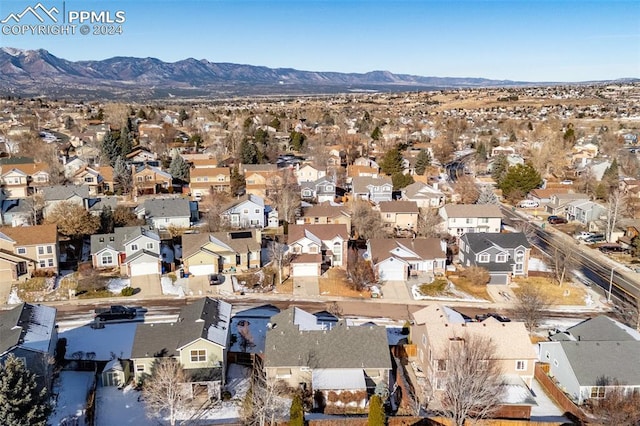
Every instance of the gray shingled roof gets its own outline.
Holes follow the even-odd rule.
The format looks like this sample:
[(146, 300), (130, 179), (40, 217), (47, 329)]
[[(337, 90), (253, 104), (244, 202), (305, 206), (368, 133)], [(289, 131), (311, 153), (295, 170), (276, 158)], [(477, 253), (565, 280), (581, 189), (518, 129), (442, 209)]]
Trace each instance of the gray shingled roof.
[(375, 177), (363, 177), (360, 176), (352, 178), (352, 183), (353, 193), (358, 194), (369, 193), (369, 186), (378, 187), (387, 184), (392, 186), (392, 182), (390, 177), (383, 176)]
[(129, 227), (123, 227), (115, 228), (113, 233), (109, 234), (96, 234), (91, 236), (91, 253), (94, 254), (107, 247), (110, 247), (115, 250), (124, 252), (124, 244), (141, 235), (146, 235), (155, 240), (160, 241), (159, 236), (152, 230), (147, 227), (139, 226), (133, 226)]
[(206, 339), (216, 344), (226, 348), (227, 344), (231, 312), (231, 305), (223, 300), (207, 298), (200, 299), (193, 303), (182, 308), (176, 323), (139, 324), (136, 329), (132, 351), (132, 358), (143, 358), (161, 356), (177, 356), (180, 348), (200, 338)]
[(39, 190), (43, 193), (44, 200), (47, 201), (67, 200), (76, 195), (84, 199), (89, 198), (89, 190), (88, 186), (80, 185), (57, 185), (55, 186), (51, 186), (43, 187)]
[(386, 328), (377, 326), (347, 326), (344, 321), (340, 321), (331, 330), (319, 330), (301, 331), (298, 326), (294, 325), (294, 308), (289, 308), (271, 318), (272, 328), (267, 331), (265, 347), (265, 367), (284, 367), (307, 366), (313, 368), (376, 368), (391, 369), (391, 363)]
[(185, 198), (171, 198), (167, 199), (149, 199), (145, 200), (144, 205), (145, 212), (147, 216), (153, 218), (176, 217), (190, 217), (191, 212), (189, 200)]
[(495, 245), (504, 249), (512, 249), (521, 246), (528, 248), (532, 247), (523, 233), (519, 232), (517, 233), (465, 233), (462, 237), (470, 246), (472, 251), (476, 253), (480, 252)]
[(591, 341), (629, 341), (640, 340), (640, 333), (604, 315), (602, 315), (583, 321), (576, 325), (567, 329), (565, 333), (560, 333), (551, 337), (551, 340), (568, 340)]
[(640, 385), (640, 341), (564, 341), (559, 343), (563, 349), (580, 386), (592, 386), (601, 385), (602, 377), (611, 380), (616, 380), (622, 384)]
[(261, 243), (256, 239), (256, 230), (245, 230), (238, 231), (207, 233), (183, 234), (182, 239), (182, 255), (183, 259), (189, 257), (200, 250), (204, 246), (214, 239), (218, 240), (232, 249), (237, 253), (243, 253), (259, 251), (261, 247)]
[(100, 212), (102, 211), (104, 207), (110, 207), (113, 212), (117, 206), (117, 196), (101, 196), (103, 197), (93, 198), (89, 199), (88, 203), (89, 211)]

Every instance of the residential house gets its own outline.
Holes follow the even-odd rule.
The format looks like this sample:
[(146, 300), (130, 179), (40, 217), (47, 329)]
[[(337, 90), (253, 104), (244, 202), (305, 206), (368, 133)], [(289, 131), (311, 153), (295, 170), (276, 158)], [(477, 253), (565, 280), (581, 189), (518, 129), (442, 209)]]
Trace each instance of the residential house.
[(375, 273), (380, 281), (403, 281), (412, 276), (421, 275), (444, 275), (446, 266), (446, 243), (437, 238), (381, 238), (367, 240), (367, 250), (364, 257), (371, 261)]
[(417, 354), (415, 361), (418, 373), (425, 376), (427, 381), (432, 384), (437, 404), (445, 389), (447, 376), (455, 361), (449, 358), (449, 353), (455, 353), (455, 349), (449, 349), (454, 345), (464, 345), (473, 339), (480, 339), (491, 342), (495, 348), (495, 356), (485, 361), (498, 363), (503, 373), (504, 380), (509, 383), (508, 388), (516, 388), (517, 392), (505, 391), (504, 405), (513, 405), (515, 395), (521, 396), (519, 418), (529, 418), (532, 403), (530, 390), (534, 375), (534, 368), (537, 358), (528, 333), (522, 322), (499, 322), (492, 316), (480, 322), (467, 322), (462, 315), (449, 307), (434, 304), (425, 307), (412, 314), (411, 339), (417, 345)]
[(24, 281), (30, 278), (32, 273), (36, 268), (34, 260), (22, 255), (16, 254), (16, 241), (6, 235), (0, 231), (0, 284), (9, 285), (16, 281)]
[(172, 188), (173, 177), (168, 173), (163, 171), (159, 168), (148, 164), (137, 166), (132, 166), (132, 173), (133, 193), (138, 195), (149, 194), (157, 194), (163, 192), (168, 192), (169, 188)]
[(496, 146), (498, 147), (493, 147), (491, 151), (491, 157), (495, 157), (501, 155), (511, 155), (516, 154), (515, 148), (510, 146)]
[(296, 166), (295, 175), (298, 183), (300, 186), (304, 182), (314, 182), (326, 176), (326, 171), (316, 167), (314, 165), (307, 163)]
[(297, 224), (342, 224), (346, 225), (348, 234), (351, 235), (351, 212), (343, 205), (332, 205), (329, 203), (321, 203), (303, 209), (302, 217)]
[(563, 187), (546, 188), (542, 189), (540, 188), (530, 191), (527, 198), (538, 203), (540, 208), (543, 209), (543, 205), (551, 202), (552, 195), (559, 194), (566, 194), (572, 191), (566, 185), (561, 186)]
[(126, 156), (126, 160), (131, 163), (137, 165), (149, 164), (153, 163), (157, 161), (157, 154), (143, 147), (140, 146), (135, 148)]
[(244, 272), (261, 267), (261, 232), (257, 230), (235, 231), (227, 232), (182, 234), (182, 259), (185, 272), (197, 276), (205, 276), (210, 274)]
[(497, 233), (501, 232), (502, 214), (499, 206), (495, 205), (463, 204), (448, 204), (439, 209), (439, 214), (444, 220), (444, 225), (446, 232), (453, 236), (460, 236), (466, 233), (476, 233), (480, 232), (491, 233)]
[(351, 180), (356, 177), (374, 177), (378, 176), (379, 172), (378, 168), (368, 167), (370, 166), (356, 165), (355, 164), (347, 166), (347, 180)]
[[(139, 217), (144, 217), (153, 228), (160, 230), (166, 230), (171, 227), (186, 229), (190, 227), (191, 223), (195, 221), (193, 211), (194, 207), (188, 199), (184, 198), (155, 198), (153, 199), (146, 199), (142, 207), (139, 206), (136, 210)], [(197, 216), (197, 206), (195, 206), (195, 213)]]
[(226, 369), (226, 357), (229, 346), (229, 329), (232, 305), (222, 300), (207, 298), (197, 300), (181, 309), (176, 322), (165, 323), (137, 324), (131, 356), (133, 364), (135, 381), (140, 381), (152, 373), (153, 364), (160, 358), (170, 357), (180, 362), (187, 376), (188, 389), (193, 393), (199, 388), (206, 390), (209, 397), (219, 399)]
[(116, 208), (118, 203), (118, 196), (107, 196), (103, 195), (95, 198), (89, 198), (87, 201), (87, 209), (91, 214), (96, 216), (100, 216), (105, 208), (109, 209), (113, 212)]
[(379, 203), (379, 210), (384, 226), (394, 228), (398, 230), (407, 230), (415, 232), (417, 229), (419, 210), (415, 201), (384, 201)]
[(626, 248), (631, 248), (633, 239), (638, 236), (640, 236), (640, 221), (636, 220), (627, 219), (627, 220), (624, 219), (618, 222), (618, 223), (624, 231), (623, 235), (622, 235), (617, 238), (618, 242)]
[(31, 198), (23, 199), (6, 199), (0, 193), (0, 225), (5, 226), (27, 226), (35, 222), (34, 215), (39, 218), (39, 212), (33, 209), (34, 202)]
[(334, 267), (347, 268), (347, 249), (349, 237), (346, 225), (340, 224), (303, 224), (303, 225), (289, 225), (288, 244), (290, 253), (294, 255), (292, 262), (292, 276), (297, 277), (312, 276), (319, 277), (323, 271), (323, 268)]
[(573, 221), (577, 221), (584, 225), (589, 226), (595, 221), (600, 219), (605, 214), (607, 209), (603, 206), (597, 203), (587, 200), (575, 200), (570, 202), (566, 206), (566, 215), (568, 220)]
[(227, 204), (221, 214), (222, 220), (230, 226), (234, 228), (246, 229), (249, 228), (264, 228), (265, 224), (265, 206), (263, 198), (250, 193), (233, 200)]
[(377, 203), (384, 201), (391, 201), (392, 197), (393, 185), (390, 177), (354, 177), (352, 180), (352, 192), (354, 197), (371, 201)]
[(81, 158), (77, 156), (68, 157), (67, 155), (62, 156), (63, 166), (63, 173), (65, 178), (69, 179), (79, 170), (88, 165), (88, 162)]
[(157, 233), (147, 227), (137, 226), (115, 228), (112, 234), (96, 234), (91, 236), (91, 252), (92, 264), (95, 269), (114, 268), (119, 268), (122, 275), (133, 276), (159, 274), (161, 270), (161, 255), (160, 238)]
[(21, 164), (11, 164), (0, 167), (0, 182), (7, 198), (25, 198), (31, 195), (34, 191), (34, 187), (44, 186), (49, 184), (49, 173), (47, 170), (48, 166), (43, 163), (23, 163)]
[(23, 360), (27, 369), (36, 375), (36, 380), (41, 387), (51, 382), (54, 366), (49, 360), (54, 358), (57, 341), (56, 309), (52, 307), (38, 304), (22, 303), (11, 309), (0, 311), (0, 362), (4, 362), (10, 354)]
[(296, 307), (292, 307), (271, 317), (270, 326), (267, 330), (264, 357), (264, 368), (268, 382), (282, 381), (293, 388), (303, 387), (322, 397), (318, 397), (315, 402), (316, 408), (341, 409), (337, 407), (331, 407), (334, 403), (328, 396), (329, 392), (342, 393), (350, 393), (350, 396), (361, 395), (362, 401), (354, 401), (356, 405), (355, 410), (366, 410), (366, 401), (378, 385), (389, 386), (391, 362), (386, 329), (377, 325), (348, 326), (344, 320), (332, 325), (321, 323), (318, 318)]
[(43, 212), (44, 219), (46, 219), (50, 212), (54, 211), (57, 205), (64, 202), (87, 208), (87, 201), (89, 198), (89, 188), (82, 185), (58, 185), (54, 186), (48, 186), (40, 188), (38, 191), (42, 195), (44, 203)]
[(269, 186), (277, 185), (284, 182), (283, 171), (274, 164), (259, 164), (257, 165), (241, 165), (240, 169), (245, 178), (246, 183), (245, 188), (247, 193), (255, 195), (264, 199), (268, 194)]
[(420, 182), (415, 182), (401, 190), (402, 199), (406, 201), (412, 201), (416, 203), (419, 208), (441, 208), (445, 203), (445, 194), (438, 189), (437, 183), (430, 185)]
[(15, 241), (15, 249), (14, 253), (30, 259), (34, 261), (37, 270), (42, 270), (57, 274), (59, 253), (57, 228), (57, 224), (47, 224), (45, 225), (39, 225), (20, 227), (6, 227), (0, 228), (0, 232)]
[(113, 192), (114, 188), (113, 172), (113, 168), (109, 166), (99, 167), (93, 167), (85, 166), (75, 172), (71, 180), (74, 185), (83, 185), (88, 187), (89, 191), (89, 196), (95, 197), (109, 191)]
[(567, 205), (571, 202), (577, 200), (588, 200), (589, 198), (588, 194), (574, 193), (557, 193), (552, 195), (549, 202), (544, 206), (547, 214), (554, 215), (565, 215), (566, 213)]
[(459, 261), (465, 267), (475, 266), (487, 269), (490, 275), (490, 284), (510, 284), (512, 276), (527, 276), (531, 247), (524, 233), (468, 233), (459, 238)]
[(190, 180), (189, 187), (192, 195), (196, 201), (206, 197), (215, 192), (225, 192), (230, 193), (231, 187), (231, 178), (230, 169), (227, 167), (197, 167), (190, 170)]
[(579, 406), (592, 399), (603, 399), (611, 389), (621, 389), (626, 392), (640, 391), (640, 332), (608, 317), (602, 315), (584, 321), (564, 331), (550, 336), (550, 341), (538, 343), (540, 360), (549, 364), (549, 374), (559, 386)]
[(301, 199), (308, 201), (313, 201), (317, 203), (330, 202), (334, 202), (336, 195), (336, 186), (334, 182), (328, 178), (322, 177), (315, 181), (305, 181), (300, 184), (301, 195)]

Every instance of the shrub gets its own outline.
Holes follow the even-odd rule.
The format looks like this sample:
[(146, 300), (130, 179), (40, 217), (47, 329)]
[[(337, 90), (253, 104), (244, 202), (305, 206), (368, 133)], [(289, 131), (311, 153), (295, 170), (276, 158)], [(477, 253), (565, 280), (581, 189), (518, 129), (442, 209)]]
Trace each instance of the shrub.
[(121, 290), (121, 295), (126, 297), (127, 296), (131, 296), (135, 294), (135, 289), (132, 287), (126, 287)]
[(175, 273), (169, 273), (168, 276), (171, 279), (172, 283), (175, 283), (177, 279), (177, 277)]
[(472, 266), (465, 269), (462, 274), (465, 278), (472, 282), (472, 284), (477, 285), (486, 285), (490, 279), (490, 275), (488, 270), (482, 267), (476, 266)]

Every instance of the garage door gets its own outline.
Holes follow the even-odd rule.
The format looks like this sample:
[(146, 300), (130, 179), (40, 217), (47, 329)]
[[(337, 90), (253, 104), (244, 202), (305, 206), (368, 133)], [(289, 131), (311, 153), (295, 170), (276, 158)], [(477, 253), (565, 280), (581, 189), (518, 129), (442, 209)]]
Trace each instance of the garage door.
[(131, 276), (137, 276), (153, 274), (158, 274), (159, 271), (157, 262), (143, 262), (145, 263), (131, 264)]
[(392, 268), (385, 268), (380, 270), (380, 277), (381, 281), (402, 281), (406, 279), (404, 268), (400, 269)]
[(300, 264), (293, 264), (293, 277), (319, 277), (319, 264), (308, 264), (302, 263)]
[(191, 266), (188, 268), (188, 272), (193, 275), (196, 276), (204, 276), (208, 275), (213, 274), (215, 273), (214, 266), (213, 264), (209, 264), (207, 265), (197, 265)]

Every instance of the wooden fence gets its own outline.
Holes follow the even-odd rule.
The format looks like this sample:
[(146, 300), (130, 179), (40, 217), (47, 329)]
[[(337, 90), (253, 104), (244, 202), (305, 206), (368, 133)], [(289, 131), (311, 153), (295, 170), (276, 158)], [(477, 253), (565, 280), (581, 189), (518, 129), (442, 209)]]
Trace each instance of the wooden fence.
[(570, 414), (584, 423), (586, 417), (582, 410), (570, 399), (567, 396), (563, 391), (559, 389), (553, 381), (547, 374), (549, 367), (546, 363), (536, 363), (534, 374), (535, 377), (547, 393), (565, 412)]

